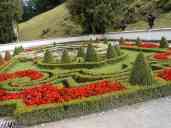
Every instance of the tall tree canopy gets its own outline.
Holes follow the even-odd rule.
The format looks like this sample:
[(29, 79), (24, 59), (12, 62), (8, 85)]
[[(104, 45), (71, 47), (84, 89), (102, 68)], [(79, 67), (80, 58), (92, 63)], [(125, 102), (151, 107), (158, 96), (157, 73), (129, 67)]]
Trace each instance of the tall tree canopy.
[(106, 32), (106, 30), (111, 28), (113, 24), (114, 18), (116, 18), (120, 15), (124, 15), (123, 14), (127, 0), (68, 0), (67, 2), (67, 6), (70, 12), (73, 17), (73, 20), (81, 25), (85, 33), (102, 33)]
[(0, 23), (0, 43), (5, 43), (10, 42), (16, 40), (15, 26), (18, 20), (19, 21), (21, 19), (22, 13), (22, 9), (21, 0), (0, 0), (0, 20), (1, 18)]

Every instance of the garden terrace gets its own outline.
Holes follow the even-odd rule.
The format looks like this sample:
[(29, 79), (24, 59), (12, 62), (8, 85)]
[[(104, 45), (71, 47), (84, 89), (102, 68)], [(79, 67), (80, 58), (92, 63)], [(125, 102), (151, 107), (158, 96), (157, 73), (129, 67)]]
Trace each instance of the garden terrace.
[[(0, 60), (1, 63), (0, 68), (0, 116), (13, 116), (19, 124), (26, 125), (31, 125), (68, 118), (105, 110), (144, 101), (163, 96), (171, 95), (170, 76), (171, 76), (170, 53), (170, 49), (167, 47), (160, 48), (161, 44), (154, 42), (123, 42), (119, 46), (117, 41), (102, 41), (95, 41), (64, 43), (43, 46), (40, 48), (34, 48), (24, 49), (20, 47), (15, 50), (15, 54), (6, 59), (1, 55)], [(142, 68), (143, 73), (133, 71), (138, 68)], [(143, 80), (141, 84), (131, 84), (134, 82), (139, 82), (139, 80)], [(141, 60), (142, 63), (137, 63), (137, 60)], [(134, 74), (138, 74), (139, 76), (134, 77)]]

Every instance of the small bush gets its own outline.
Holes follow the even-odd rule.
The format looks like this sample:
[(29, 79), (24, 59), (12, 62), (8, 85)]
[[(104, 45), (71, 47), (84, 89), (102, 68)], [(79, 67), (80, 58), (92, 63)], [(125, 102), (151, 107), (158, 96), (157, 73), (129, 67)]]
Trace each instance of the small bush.
[(0, 65), (2, 65), (6, 62), (5, 61), (1, 54), (0, 55)]
[(138, 47), (141, 43), (141, 41), (139, 37), (136, 39), (136, 44)]
[(121, 45), (125, 43), (125, 40), (122, 36), (119, 40), (119, 44)]
[(6, 51), (5, 54), (5, 58), (3, 58), (7, 61), (9, 61), (11, 59), (11, 55), (9, 51)]
[(169, 46), (169, 44), (165, 37), (162, 37), (160, 41), (160, 48), (168, 48)]
[(88, 44), (87, 53), (86, 51), (85, 61), (90, 62), (97, 62), (98, 58), (97, 60), (97, 54), (95, 48), (92, 46), (94, 45)]
[(54, 63), (55, 62), (54, 58), (52, 54), (49, 50), (46, 50), (44, 55), (44, 59), (43, 62), (48, 63)]
[(110, 44), (109, 43), (106, 55), (107, 59), (109, 59), (117, 57), (117, 52), (115, 48), (116, 47), (114, 47)]
[(129, 80), (131, 84), (136, 85), (141, 85), (148, 86), (152, 85), (153, 79), (153, 75), (152, 70), (148, 63), (147, 62), (143, 53), (140, 53), (137, 57), (133, 66), (132, 72), (131, 73), (130, 80)]
[(24, 51), (24, 49), (21, 45), (21, 47), (16, 47), (14, 50), (13, 56), (14, 54), (14, 56), (19, 54)]
[(85, 56), (85, 51), (83, 47), (80, 47), (77, 54), (77, 57), (81, 57), (84, 58)]
[(72, 62), (68, 52), (66, 49), (63, 51), (63, 54), (61, 58), (61, 63), (71, 63)]
[(121, 54), (121, 51), (119, 45), (115, 45), (114, 48), (118, 56), (122, 55)]

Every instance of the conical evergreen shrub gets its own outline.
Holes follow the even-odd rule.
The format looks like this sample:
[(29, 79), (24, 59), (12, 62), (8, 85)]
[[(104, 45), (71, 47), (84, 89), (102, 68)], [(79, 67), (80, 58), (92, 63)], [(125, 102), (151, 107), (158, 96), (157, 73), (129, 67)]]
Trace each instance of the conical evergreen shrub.
[(162, 37), (160, 41), (160, 48), (169, 48), (169, 44), (166, 38), (164, 37)]
[(2, 65), (6, 62), (5, 61), (1, 54), (0, 55), (0, 65)]
[(138, 37), (136, 40), (136, 44), (138, 47), (141, 43), (141, 39)]
[(9, 51), (6, 51), (5, 54), (5, 58), (3, 58), (7, 61), (9, 61), (11, 59), (11, 55)]
[(97, 54), (95, 48), (92, 46), (94, 45), (88, 44), (88, 47), (86, 52), (85, 61), (88, 62), (96, 62), (97, 60)]
[(109, 59), (117, 57), (117, 52), (115, 47), (113, 47), (110, 43), (108, 46), (107, 52), (106, 56), (108, 60)]
[(77, 57), (81, 57), (84, 58), (85, 56), (85, 52), (83, 47), (80, 47), (77, 54)]
[(119, 45), (115, 45), (114, 48), (118, 56), (122, 55), (121, 54), (121, 51)]
[(119, 44), (121, 45), (125, 43), (125, 40), (122, 36), (119, 40)]
[(21, 45), (21, 47), (15, 47), (13, 55), (14, 55), (14, 56), (19, 54), (24, 51), (24, 49)]
[(44, 56), (44, 60), (42, 60), (46, 63), (54, 63), (55, 62), (54, 58), (52, 54), (49, 50), (46, 50)]
[(147, 62), (143, 53), (140, 53), (137, 57), (133, 66), (129, 81), (132, 85), (141, 85), (148, 86), (152, 85), (153, 79), (153, 75), (152, 70), (148, 63)]
[(65, 50), (63, 52), (61, 59), (61, 63), (71, 63), (72, 62), (68, 52), (65, 48)]

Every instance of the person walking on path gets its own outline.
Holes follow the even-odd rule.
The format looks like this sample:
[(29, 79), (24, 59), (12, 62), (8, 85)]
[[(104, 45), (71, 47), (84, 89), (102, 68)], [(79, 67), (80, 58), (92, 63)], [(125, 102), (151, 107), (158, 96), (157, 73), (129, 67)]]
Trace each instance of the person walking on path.
[(152, 29), (155, 23), (154, 24), (156, 17), (154, 15), (150, 14), (147, 16), (147, 18), (150, 30), (151, 29)]

